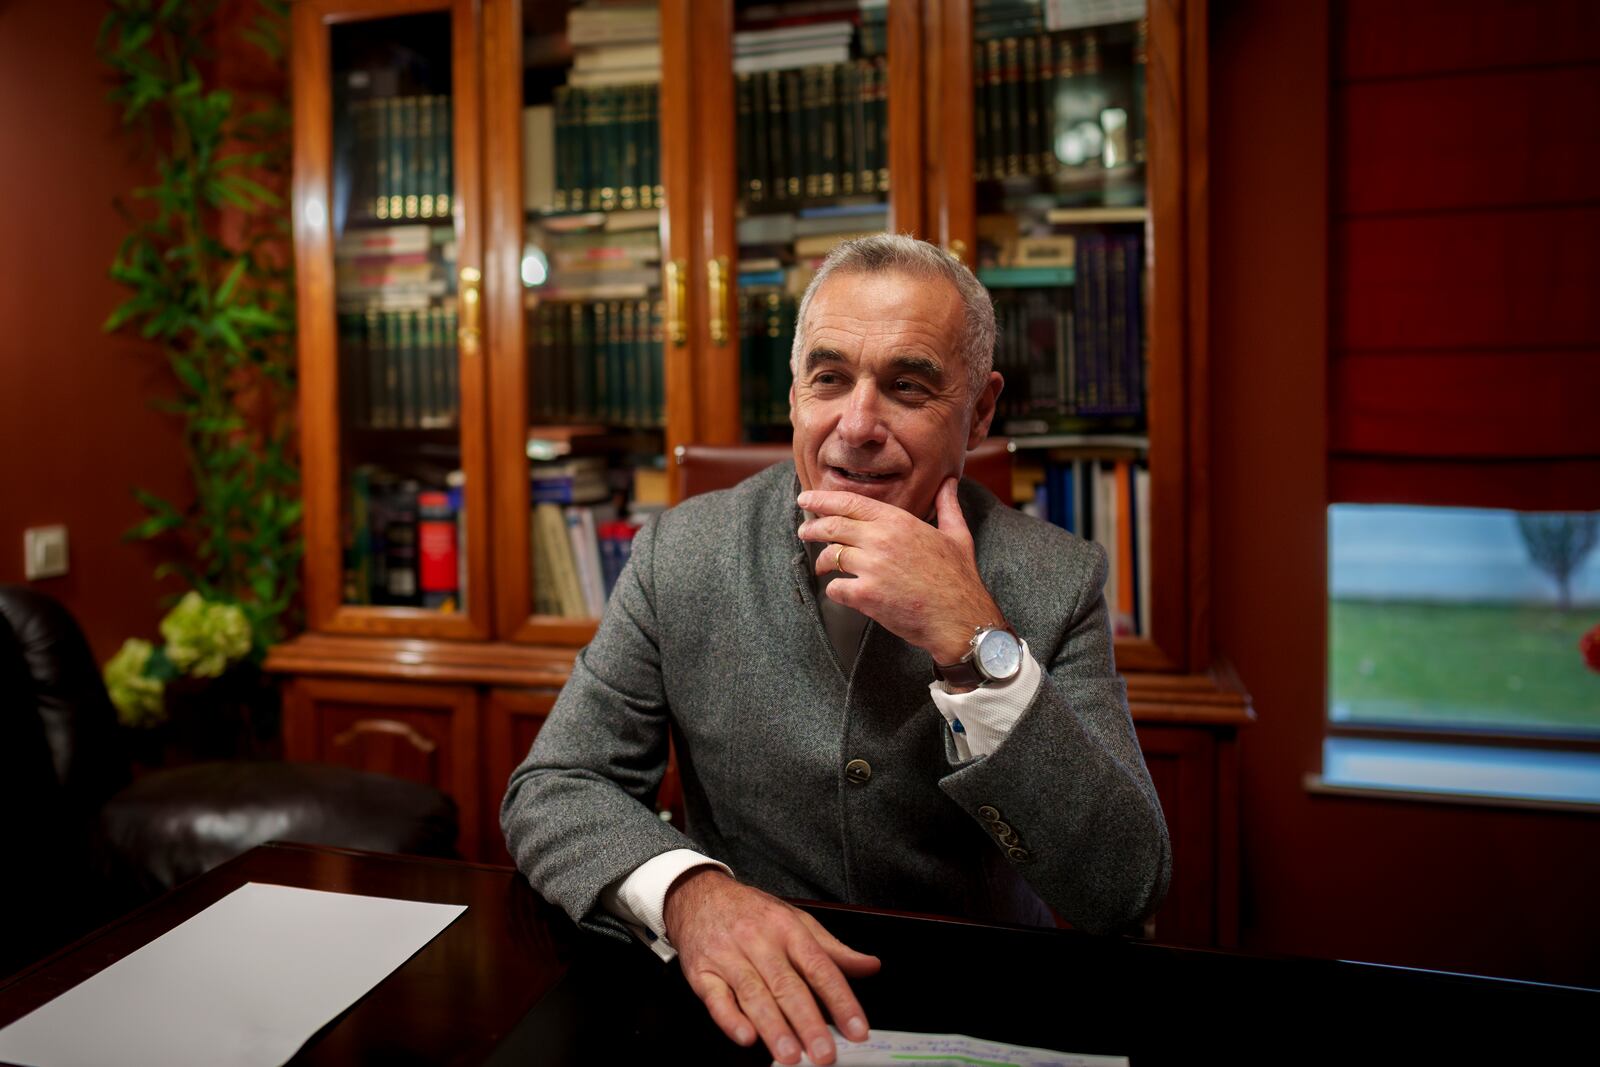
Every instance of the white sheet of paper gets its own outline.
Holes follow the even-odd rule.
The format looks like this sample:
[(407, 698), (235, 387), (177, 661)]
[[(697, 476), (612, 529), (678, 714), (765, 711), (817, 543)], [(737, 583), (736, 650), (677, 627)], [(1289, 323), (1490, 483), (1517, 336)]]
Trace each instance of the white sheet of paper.
[[(964, 1035), (923, 1033), (874, 1029), (866, 1042), (850, 1042), (836, 1029), (829, 1027), (837, 1047), (837, 1067), (912, 1067), (921, 1064), (949, 1067), (953, 1064), (1001, 1067), (1129, 1067), (1127, 1057), (1074, 1054), (976, 1039)], [(803, 1057), (802, 1064), (811, 1065), (810, 1057)]]
[(275, 1067), (287, 1061), (311, 1036), (429, 942), (465, 910), (467, 906), (412, 902), (250, 882), (121, 960), (0, 1030), (0, 1060), (36, 1067), (179, 1067), (196, 1063), (219, 1067)]

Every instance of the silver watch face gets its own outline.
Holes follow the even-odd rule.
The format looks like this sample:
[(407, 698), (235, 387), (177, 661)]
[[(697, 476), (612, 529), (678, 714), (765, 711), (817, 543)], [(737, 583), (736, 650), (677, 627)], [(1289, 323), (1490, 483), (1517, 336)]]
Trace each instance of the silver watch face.
[(984, 633), (979, 640), (975, 658), (980, 673), (991, 680), (1002, 681), (1013, 677), (1020, 668), (1022, 650), (1019, 640), (1009, 632), (1001, 629), (991, 629)]

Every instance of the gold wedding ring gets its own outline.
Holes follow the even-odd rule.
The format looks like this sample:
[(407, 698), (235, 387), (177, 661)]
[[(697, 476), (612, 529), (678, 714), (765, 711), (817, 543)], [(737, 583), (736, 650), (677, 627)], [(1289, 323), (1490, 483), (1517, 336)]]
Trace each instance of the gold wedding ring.
[(844, 570), (842, 563), (842, 556), (847, 547), (841, 544), (836, 546), (835, 565), (835, 571), (843, 574)]

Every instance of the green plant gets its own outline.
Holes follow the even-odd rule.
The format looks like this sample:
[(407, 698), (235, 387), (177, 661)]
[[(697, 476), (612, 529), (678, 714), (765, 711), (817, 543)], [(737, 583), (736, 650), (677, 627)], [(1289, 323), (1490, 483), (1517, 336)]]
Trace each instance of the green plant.
[[(110, 273), (132, 293), (105, 321), (106, 331), (129, 330), (160, 344), (173, 375), (174, 395), (159, 406), (181, 418), (195, 499), (184, 507), (141, 488), (134, 492), (148, 514), (127, 536), (177, 542), (177, 561), (162, 564), (157, 576), (176, 574), (206, 600), (236, 603), (248, 619), (255, 658), (282, 637), (297, 588), (300, 554), (298, 476), (292, 452), (294, 371), (292, 286), (287, 219), (280, 190), (286, 186), (288, 114), (282, 99), (207, 87), (215, 63), (209, 46), (228, 27), (242, 23), (241, 8), (211, 0), (113, 0), (99, 32), (98, 51), (117, 76), (111, 99), (121, 105), (123, 128), (138, 134), (159, 178), (119, 206), (130, 226)], [(239, 35), (281, 64), (287, 11), (282, 0), (252, 0), (257, 7)]]
[(165, 643), (159, 646), (130, 637), (103, 669), (107, 689), (123, 725), (138, 727), (156, 726), (168, 717), (164, 701), (166, 683), (178, 677), (215, 678), (248, 655), (252, 646), (250, 622), (237, 604), (208, 601), (195, 592), (189, 592), (172, 608), (159, 624)]

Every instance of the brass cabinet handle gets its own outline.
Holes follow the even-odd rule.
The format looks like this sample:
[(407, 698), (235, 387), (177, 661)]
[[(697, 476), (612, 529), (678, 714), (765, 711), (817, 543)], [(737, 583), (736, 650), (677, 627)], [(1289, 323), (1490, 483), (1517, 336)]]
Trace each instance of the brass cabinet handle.
[(711, 316), (710, 321), (710, 338), (712, 343), (721, 346), (728, 342), (728, 269), (729, 265), (727, 256), (718, 256), (707, 263), (707, 275), (710, 299)]
[(956, 261), (964, 264), (966, 260), (967, 248), (966, 244), (963, 240), (957, 239), (953, 239), (949, 244), (946, 251), (949, 256)]
[(481, 273), (477, 268), (468, 267), (460, 269), (459, 280), (460, 324), (458, 330), (458, 343), (461, 355), (465, 357), (473, 357), (479, 354), (481, 339)]
[(687, 295), (686, 288), (687, 265), (684, 259), (675, 259), (664, 263), (667, 309), (666, 331), (671, 343), (681, 347), (687, 343), (688, 333), (686, 318)]

